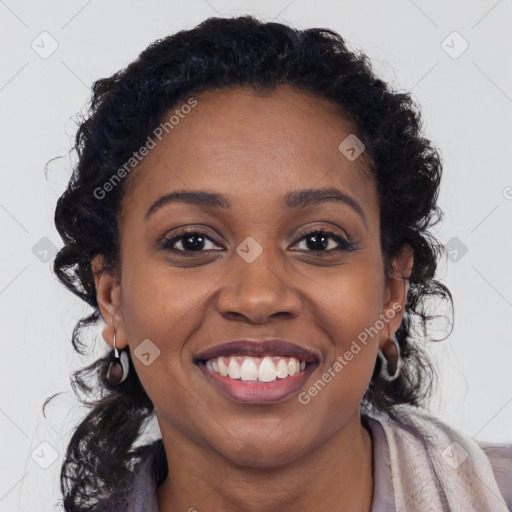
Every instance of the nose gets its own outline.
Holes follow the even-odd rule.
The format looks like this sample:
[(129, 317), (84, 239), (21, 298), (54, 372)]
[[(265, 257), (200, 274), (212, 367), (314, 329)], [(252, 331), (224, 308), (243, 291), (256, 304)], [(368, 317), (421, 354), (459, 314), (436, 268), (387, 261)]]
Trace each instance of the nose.
[(227, 284), (222, 287), (218, 295), (218, 308), (221, 315), (228, 319), (244, 321), (253, 324), (263, 324), (272, 321), (272, 317), (294, 319), (300, 314), (302, 303), (298, 291), (292, 281), (292, 277), (269, 249), (264, 251), (253, 261), (249, 263), (237, 254), (234, 258), (233, 267), (225, 278)]

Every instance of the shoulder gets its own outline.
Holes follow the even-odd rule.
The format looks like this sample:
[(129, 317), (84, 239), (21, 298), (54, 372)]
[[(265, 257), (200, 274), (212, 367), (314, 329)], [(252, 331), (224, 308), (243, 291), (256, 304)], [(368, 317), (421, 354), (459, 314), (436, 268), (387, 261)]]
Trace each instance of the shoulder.
[[(512, 510), (512, 443), (499, 444), (476, 440), (428, 411), (420, 408), (412, 408), (408, 406), (396, 406), (394, 410), (395, 415), (393, 419), (386, 413), (372, 411), (371, 416), (378, 421), (386, 434), (386, 441), (390, 448), (392, 470), (394, 465), (401, 467), (399, 478), (409, 480), (416, 478), (415, 474), (420, 472), (418, 464), (423, 463), (426, 453), (431, 467), (435, 467), (447, 492), (456, 487), (465, 491), (466, 495), (475, 495), (483, 504), (488, 500), (497, 500), (501, 494), (508, 510)], [(428, 474), (428, 465), (424, 469)], [(404, 465), (408, 471), (402, 471)]]
[(460, 439), (464, 439), (467, 444), (464, 446), (468, 449), (468, 444), (472, 444), (485, 454), (490, 465), (499, 490), (503, 497), (507, 506), (512, 510), (512, 443), (506, 443), (500, 444), (477, 440), (463, 433), (458, 429), (448, 424), (439, 418), (430, 416), (426, 410), (422, 412), (417, 412), (416, 415), (421, 417), (423, 421), (430, 421), (440, 427), (451, 436), (460, 435)]
[(487, 456), (493, 471), (498, 486), (508, 506), (512, 506), (512, 444), (499, 444), (476, 440), (477, 443)]
[(512, 511), (512, 443), (508, 443), (500, 444), (477, 440), (463, 433), (463, 432), (439, 418), (430, 415), (428, 411), (417, 411), (414, 416), (419, 417), (424, 421), (429, 421), (438, 426), (451, 436), (460, 435), (460, 440), (464, 439), (466, 443), (465, 447), (468, 448), (469, 444), (472, 444), (485, 454), (489, 462), (498, 487), (508, 508)]

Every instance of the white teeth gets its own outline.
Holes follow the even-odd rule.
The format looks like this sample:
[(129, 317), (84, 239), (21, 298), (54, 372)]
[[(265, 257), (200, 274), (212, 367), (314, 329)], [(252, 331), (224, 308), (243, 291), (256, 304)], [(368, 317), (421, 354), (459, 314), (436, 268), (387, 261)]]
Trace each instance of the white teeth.
[(251, 358), (247, 358), (243, 361), (240, 372), (241, 380), (245, 381), (250, 380), (256, 380), (258, 377), (258, 368), (255, 362)]
[(255, 358), (247, 356), (232, 356), (230, 357), (220, 357), (206, 361), (206, 367), (208, 370), (233, 379), (240, 379), (243, 381), (253, 381), (270, 382), (276, 380), (276, 378), (283, 379), (289, 376), (293, 376), (305, 370), (306, 366), (306, 361), (300, 361), (294, 357), (289, 357), (266, 356), (262, 358)]
[(229, 362), (228, 369), (228, 376), (233, 379), (239, 379), (241, 376), (241, 371), (239, 363), (238, 363), (234, 357), (231, 357)]
[(220, 375), (224, 376), (228, 376), (228, 368), (225, 363), (223, 359), (224, 358), (219, 357), (217, 360), (219, 371)]
[(284, 359), (280, 359), (278, 362), (276, 371), (277, 373), (277, 377), (282, 378), (286, 378), (288, 375), (287, 363)]
[(260, 364), (258, 371), (258, 380), (265, 382), (270, 382), (275, 380), (276, 376), (275, 367), (270, 357), (264, 357)]

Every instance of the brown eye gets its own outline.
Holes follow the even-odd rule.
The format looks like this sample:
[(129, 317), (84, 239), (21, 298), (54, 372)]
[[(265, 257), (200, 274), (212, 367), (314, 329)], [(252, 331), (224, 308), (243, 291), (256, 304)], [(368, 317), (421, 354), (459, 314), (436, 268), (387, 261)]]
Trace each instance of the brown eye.
[(306, 251), (309, 252), (316, 252), (318, 253), (323, 252), (330, 253), (344, 251), (348, 251), (352, 249), (354, 244), (350, 243), (342, 237), (332, 232), (323, 230), (314, 230), (309, 232), (301, 232), (302, 237), (299, 242), (305, 241)]
[[(210, 250), (214, 250), (212, 246), (217, 246), (211, 239), (202, 232), (198, 231), (187, 231), (173, 237), (162, 240), (161, 247), (164, 249), (179, 252), (202, 252)], [(179, 247), (181, 243), (181, 248)]]

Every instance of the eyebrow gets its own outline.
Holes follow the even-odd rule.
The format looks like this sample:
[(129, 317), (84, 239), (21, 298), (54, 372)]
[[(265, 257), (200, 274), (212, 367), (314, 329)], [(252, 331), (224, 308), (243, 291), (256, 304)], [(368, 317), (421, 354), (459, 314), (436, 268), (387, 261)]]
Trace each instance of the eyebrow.
[[(367, 227), (366, 217), (362, 208), (353, 198), (337, 189), (333, 187), (327, 187), (325, 188), (302, 189), (286, 193), (280, 202), (281, 206), (290, 210), (295, 210), (300, 208), (331, 201), (341, 202), (349, 206), (360, 215), (366, 227)], [(197, 206), (209, 209), (215, 209), (230, 210), (232, 206), (232, 202), (227, 196), (217, 193), (200, 190), (178, 190), (165, 195), (156, 200), (149, 208), (144, 217), (146, 221), (158, 210), (169, 204), (178, 202)]]

